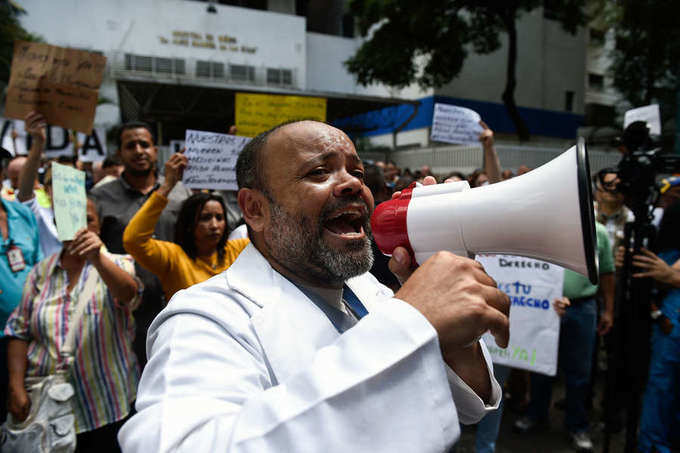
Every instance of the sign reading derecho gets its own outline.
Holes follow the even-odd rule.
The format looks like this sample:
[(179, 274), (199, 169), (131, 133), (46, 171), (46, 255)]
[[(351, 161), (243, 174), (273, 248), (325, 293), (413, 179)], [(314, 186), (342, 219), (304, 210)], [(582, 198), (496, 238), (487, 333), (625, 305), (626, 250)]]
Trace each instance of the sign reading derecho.
[(52, 185), (54, 212), (59, 241), (65, 241), (72, 240), (76, 232), (87, 226), (86, 215), (86, 206), (87, 202), (85, 188), (85, 173), (68, 166), (62, 165), (52, 162)]
[(480, 124), (481, 117), (478, 113), (470, 109), (447, 104), (435, 103), (431, 132), (431, 140), (456, 144), (475, 144), (479, 143), (479, 135), (484, 131)]
[(251, 138), (210, 132), (191, 130), (187, 130), (185, 137), (186, 155), (188, 159), (188, 165), (184, 172), (182, 181), (185, 186), (196, 189), (233, 190), (238, 190), (236, 179), (235, 170), (237, 158), (244, 146), (249, 142)]
[(5, 115), (10, 118), (23, 119), (32, 110), (42, 113), (49, 124), (61, 126), (88, 134), (92, 131), (98, 97), (98, 90), (101, 85), (107, 57), (95, 53), (79, 50), (54, 46), (48, 44), (19, 41), (15, 43), (5, 110)]
[(503, 349), (497, 346), (492, 336), (488, 333), (483, 336), (494, 363), (506, 365), (552, 376), (556, 375), (559, 338), (560, 319), (553, 307), (553, 301), (562, 295), (564, 271), (560, 266), (534, 259), (504, 255), (480, 255), (476, 259), (482, 263), (487, 273), (496, 280), (499, 288), (509, 296), (511, 301), (510, 318), (510, 342), (507, 348)]
[(236, 93), (235, 108), (235, 125), (240, 136), (252, 137), (286, 121), (301, 119), (310, 119), (326, 122), (326, 99), (315, 97), (289, 96), (247, 93)]

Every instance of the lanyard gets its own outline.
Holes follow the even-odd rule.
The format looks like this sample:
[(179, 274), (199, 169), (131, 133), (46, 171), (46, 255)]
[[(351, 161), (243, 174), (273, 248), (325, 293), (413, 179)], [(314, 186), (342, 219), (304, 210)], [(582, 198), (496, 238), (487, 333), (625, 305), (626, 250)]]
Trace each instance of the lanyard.
[(355, 316), (359, 319), (363, 318), (368, 312), (364, 305), (361, 302), (352, 290), (345, 284), (343, 287), (343, 298)]

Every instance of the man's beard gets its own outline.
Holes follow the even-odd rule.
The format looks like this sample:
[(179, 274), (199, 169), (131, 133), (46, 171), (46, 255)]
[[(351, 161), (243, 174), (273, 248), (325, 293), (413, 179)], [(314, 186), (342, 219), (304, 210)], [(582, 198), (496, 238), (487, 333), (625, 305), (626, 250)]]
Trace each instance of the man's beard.
[(367, 272), (373, 266), (373, 256), (370, 239), (370, 223), (368, 219), (362, 224), (366, 236), (347, 243), (343, 250), (338, 250), (329, 245), (323, 238), (324, 222), (328, 215), (347, 205), (359, 203), (365, 204), (360, 197), (354, 199), (344, 200), (325, 206), (316, 224), (309, 218), (303, 215), (297, 216), (290, 215), (272, 199), (270, 199), (270, 211), (272, 228), (270, 240), (265, 235), (265, 243), (271, 256), (281, 265), (302, 279), (322, 281), (332, 284), (341, 283), (350, 278)]

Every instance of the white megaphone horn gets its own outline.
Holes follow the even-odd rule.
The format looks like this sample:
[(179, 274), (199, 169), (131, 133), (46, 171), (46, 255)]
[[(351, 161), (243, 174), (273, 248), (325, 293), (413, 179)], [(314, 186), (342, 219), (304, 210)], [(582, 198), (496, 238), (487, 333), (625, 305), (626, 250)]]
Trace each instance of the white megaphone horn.
[(371, 224), (374, 238), (381, 251), (389, 256), (398, 245), (410, 250), (419, 264), (436, 252), (444, 249), (463, 256), (488, 253), (505, 254), (535, 258), (557, 264), (586, 276), (595, 285), (598, 280), (598, 270), (593, 207), (588, 159), (584, 140), (580, 137), (577, 144), (553, 160), (526, 174), (495, 184), (471, 189), (466, 181), (405, 189), (399, 197), (378, 205), (371, 219)]

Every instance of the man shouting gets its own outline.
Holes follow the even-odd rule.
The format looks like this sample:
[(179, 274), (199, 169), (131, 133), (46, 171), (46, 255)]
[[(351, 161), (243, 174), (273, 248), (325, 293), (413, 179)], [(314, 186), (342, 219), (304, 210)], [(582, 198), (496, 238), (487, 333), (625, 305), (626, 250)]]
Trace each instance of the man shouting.
[(318, 121), (302, 121), (281, 125), (254, 138), (242, 152), (237, 163), (238, 199), (252, 242), (227, 271), (203, 283), (177, 293), (149, 329), (147, 348), (150, 358), (138, 390), (137, 413), (118, 434), (124, 451), (253, 452), (446, 452), (459, 436), (459, 421), (472, 424), (498, 405), (501, 391), (491, 372), (491, 363), (480, 336), (490, 330), (500, 346), (507, 346), (509, 301), (477, 262), (440, 251), (412, 273), (407, 250), (396, 249), (390, 267), (405, 283), (395, 295), (368, 274), (372, 261), (369, 220), (373, 205), (371, 194), (363, 182), (363, 166), (349, 138), (341, 131)]

